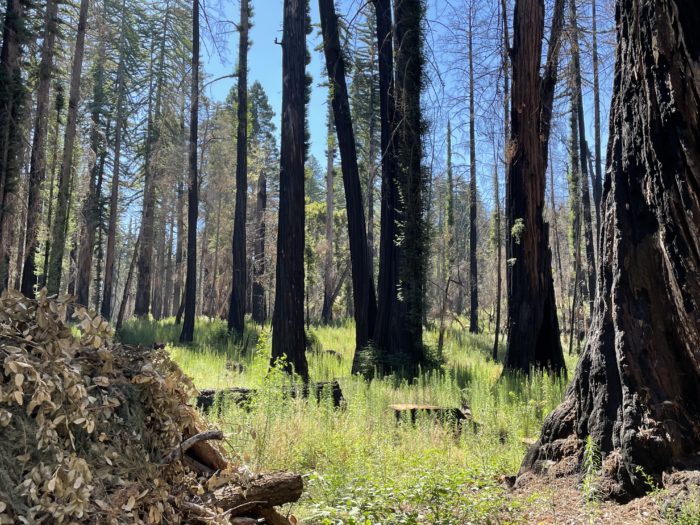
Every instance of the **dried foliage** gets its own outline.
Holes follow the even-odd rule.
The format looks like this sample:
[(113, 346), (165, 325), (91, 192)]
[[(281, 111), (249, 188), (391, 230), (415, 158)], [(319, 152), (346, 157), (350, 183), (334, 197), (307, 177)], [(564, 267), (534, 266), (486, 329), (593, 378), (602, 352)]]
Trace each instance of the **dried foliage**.
[[(198, 412), (186, 404), (196, 392), (192, 383), (169, 358), (165, 352), (138, 347), (127, 347), (112, 343), (112, 330), (106, 321), (78, 307), (72, 315), (75, 329), (62, 321), (71, 306), (68, 298), (49, 298), (43, 293), (34, 301), (9, 290), (0, 299), (0, 358), (3, 367), (0, 376), (0, 434), (3, 446), (0, 450), (0, 523), (181, 523), (192, 509), (205, 509), (199, 503), (208, 488), (204, 481), (179, 462), (160, 464), (184, 439), (207, 427)], [(207, 521), (227, 516), (207, 511)]]

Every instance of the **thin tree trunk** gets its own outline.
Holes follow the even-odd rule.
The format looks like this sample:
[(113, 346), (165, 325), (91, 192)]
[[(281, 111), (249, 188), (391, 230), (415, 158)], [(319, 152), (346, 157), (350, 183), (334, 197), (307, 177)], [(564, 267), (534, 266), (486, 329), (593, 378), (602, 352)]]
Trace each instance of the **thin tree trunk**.
[[(510, 81), (509, 75), (510, 71), (509, 62), (510, 40), (508, 28), (508, 16), (506, 0), (501, 0), (500, 6), (503, 35), (502, 64), (501, 64), (504, 80), (503, 116), (504, 120), (504, 154), (503, 158), (504, 164), (504, 170), (507, 170), (508, 158), (508, 148), (510, 133), (509, 105)], [(501, 203), (498, 197), (499, 187), (497, 168), (495, 168), (496, 180), (495, 184), (497, 221), (496, 225), (497, 233), (497, 287), (496, 320), (493, 349), (492, 354), (494, 361), (498, 360), (499, 345), (502, 291), (502, 278), (501, 274), (502, 268), (501, 211)], [(508, 178), (506, 175), (506, 202), (510, 202)], [(508, 271), (506, 274), (508, 284)]]
[(24, 261), (20, 289), (26, 297), (32, 297), (34, 293), (34, 288), (37, 283), (37, 268), (36, 261), (38, 240), (37, 236), (40, 217), (41, 187), (46, 177), (46, 149), (48, 122), (50, 86), (52, 73), (58, 8), (58, 0), (47, 0), (44, 17), (44, 31), (39, 69), (39, 76), (37, 88), (37, 101), (35, 115), (30, 166), (25, 233)]
[(609, 482), (596, 484), (607, 491), (601, 495), (625, 500), (649, 490), (648, 478), (660, 484), (663, 472), (694, 465), (700, 445), (700, 410), (696, 400), (700, 398), (700, 235), (700, 140), (697, 115), (700, 86), (687, 80), (700, 78), (699, 3), (675, 0), (621, 0), (617, 7), (617, 49), (603, 209), (597, 293), (590, 334), (572, 383), (562, 404), (546, 420), (540, 440), (530, 449), (520, 471), (537, 470), (563, 459), (569, 470), (582, 470), (586, 440), (590, 438), (602, 455), (602, 474)]
[(504, 363), (504, 371), (518, 370), (528, 374), (532, 367), (546, 367), (558, 373), (565, 371), (554, 290), (548, 237), (549, 229), (543, 218), (544, 198), (549, 134), (563, 20), (563, 0), (556, 0), (555, 4), (544, 76), (540, 78), (544, 16), (544, 6), (542, 0), (516, 0), (515, 9), (513, 47), (511, 51), (513, 70), (510, 154), (508, 160), (507, 244), (510, 276), (508, 286), (508, 345)]
[[(341, 50), (337, 18), (332, 0), (320, 0), (319, 4), (324, 38), (324, 48), (328, 75), (332, 85), (332, 105), (340, 153), (346, 202), (351, 265), (355, 323), (356, 327), (356, 357), (353, 361), (353, 366), (357, 371), (359, 351), (368, 345), (374, 331), (377, 310), (372, 268), (370, 262), (370, 257), (358, 165), (356, 143), (352, 124), (345, 71), (345, 66)], [(329, 244), (329, 252), (333, 248)]]
[(60, 290), (62, 267), (66, 241), (66, 229), (69, 210), (71, 183), (73, 168), (73, 153), (77, 127), (78, 109), (85, 42), (85, 35), (90, 0), (81, 0), (75, 48), (71, 73), (71, 80), (67, 120), (65, 131), (62, 162), (59, 177), (59, 184), (56, 213), (52, 229), (52, 243), (50, 255), (47, 287), (49, 294), (57, 294)]
[(254, 273), (253, 287), (252, 314), (253, 320), (257, 323), (262, 325), (266, 320), (265, 295), (264, 277), (265, 273), (265, 240), (266, 234), (265, 217), (265, 213), (267, 202), (267, 194), (265, 173), (261, 169), (257, 184), (257, 195), (255, 213), (256, 234), (254, 240), (254, 253), (253, 257)]
[[(60, 131), (61, 115), (65, 105), (65, 100), (62, 85), (57, 83), (56, 88), (55, 106), (56, 112), (56, 117), (52, 147), (52, 157), (50, 169), (48, 208), (46, 216), (46, 230), (51, 232), (53, 221), (53, 211), (55, 180), (58, 152), (58, 144)], [(50, 235), (47, 235), (44, 248), (43, 263), (43, 268), (41, 280), (41, 286), (47, 286), (49, 259), (51, 244)]]
[(132, 285), (134, 272), (138, 256), (140, 241), (140, 236), (138, 236), (134, 245), (134, 250), (129, 267), (123, 293), (122, 299), (118, 313), (117, 320), (115, 328), (117, 332), (121, 330), (123, 323)]
[(248, 271), (247, 266), (247, 253), (246, 228), (248, 188), (247, 172), (248, 124), (248, 96), (247, 75), (248, 71), (249, 23), (250, 12), (248, 0), (241, 0), (238, 84), (237, 89), (238, 100), (237, 117), (237, 155), (236, 178), (236, 197), (233, 239), (233, 282), (228, 321), (228, 328), (239, 334), (243, 334)]
[(596, 222), (596, 239), (599, 238), (602, 217), (600, 213), (601, 207), (602, 183), (601, 139), (600, 93), (599, 69), (599, 65), (597, 33), (597, 9), (596, 0), (591, 0), (591, 18), (593, 77), (594, 111), (594, 126), (595, 170), (593, 180), (593, 196), (595, 208)]
[[(163, 29), (160, 44), (157, 71), (151, 74), (151, 86), (149, 90), (149, 106), (144, 159), (144, 180), (143, 203), (141, 222), (141, 237), (140, 250), (137, 266), (138, 272), (134, 314), (139, 317), (144, 317), (149, 314), (151, 307), (152, 282), (153, 278), (152, 272), (154, 245), (154, 225), (157, 196), (158, 170), (157, 164), (152, 161), (153, 151), (159, 141), (160, 136), (162, 95), (165, 71), (166, 45), (168, 37), (171, 14), (170, 1), (166, 1)], [(153, 114), (150, 108), (154, 81), (155, 81), (155, 106)]]
[(305, 381), (309, 379), (308, 366), (305, 353), (304, 313), (304, 258), (305, 236), (304, 168), (305, 148), (304, 139), (305, 109), (306, 4), (305, 0), (284, 0), (283, 42), (283, 85), (280, 188), (275, 299), (273, 318), (272, 363), (286, 355), (286, 369), (298, 373)]
[(594, 246), (591, 207), (589, 185), (589, 176), (587, 159), (588, 155), (588, 148), (585, 133), (585, 125), (583, 105), (582, 84), (576, 8), (576, 3), (572, 0), (569, 4), (572, 42), (573, 84), (574, 94), (573, 98), (578, 124), (578, 136), (579, 158), (581, 178), (581, 201), (587, 270), (586, 274), (589, 304), (589, 311), (593, 312), (596, 281), (596, 266)]
[(199, 15), (199, 0), (193, 0), (192, 18), (193, 24), (191, 74), (190, 121), (189, 166), (187, 259), (187, 269), (185, 285), (184, 314), (183, 328), (180, 337), (180, 343), (193, 342), (194, 336), (197, 289), (197, 226), (199, 202), (198, 191), (198, 164), (197, 160), (198, 134), (199, 86), (199, 50), (200, 46)]
[[(334, 161), (335, 153), (334, 126), (331, 105), (331, 99), (329, 96), (327, 123), (327, 157), (326, 180), (326, 203), (325, 236), (324, 277), (323, 303), (321, 317), (322, 324), (331, 324), (333, 315), (333, 308), (332, 298), (334, 274), (333, 267), (333, 233), (334, 211)], [(328, 16), (323, 10), (328, 7), (323, 5), (326, 0), (320, 0), (319, 5), (321, 14)], [(325, 42), (326, 37), (324, 35), (324, 46), (329, 46)], [(333, 5), (331, 5), (333, 15), (335, 14)], [(332, 94), (333, 87), (330, 88)]]
[(110, 201), (110, 210), (108, 222), (107, 241), (107, 247), (105, 261), (103, 296), (101, 308), (101, 315), (106, 319), (111, 319), (113, 306), (116, 242), (118, 231), (118, 216), (121, 157), (122, 135), (125, 117), (125, 92), (125, 72), (126, 64), (125, 51), (126, 17), (124, 13), (126, 6), (125, 0), (122, 3), (122, 35), (120, 43), (120, 55), (116, 83), (116, 121), (113, 168), (111, 184)]
[(469, 205), (469, 237), (470, 241), (469, 256), (469, 264), (470, 268), (469, 277), (470, 299), (470, 333), (479, 333), (478, 312), (478, 274), (477, 251), (477, 196), (476, 163), (475, 116), (474, 83), (473, 50), (473, 6), (471, 1), (469, 7), (468, 52), (469, 82), (469, 112), (470, 162)]

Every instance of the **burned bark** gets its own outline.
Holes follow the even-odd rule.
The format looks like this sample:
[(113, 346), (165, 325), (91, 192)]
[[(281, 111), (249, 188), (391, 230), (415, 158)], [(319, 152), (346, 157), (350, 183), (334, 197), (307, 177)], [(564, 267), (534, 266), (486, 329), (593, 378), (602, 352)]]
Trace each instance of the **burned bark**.
[(357, 151), (351, 116), (344, 61), (341, 51), (337, 17), (332, 0), (319, 0), (319, 4), (327, 69), (331, 86), (333, 112), (340, 153), (345, 194), (349, 237), (355, 324), (356, 332), (355, 336), (356, 356), (360, 350), (368, 345), (374, 331), (377, 308), (365, 219), (357, 156)]
[(700, 296), (700, 157), (700, 118), (698, 114), (700, 67), (700, 4), (678, 0), (620, 0), (617, 10), (617, 49), (607, 173), (603, 195), (598, 290), (588, 341), (564, 401), (546, 420), (540, 440), (529, 451), (520, 472), (540, 471), (553, 463), (581, 468), (585, 442), (589, 435), (602, 454), (609, 495), (624, 500), (647, 491), (646, 475), (659, 482), (664, 471), (696, 459), (700, 444)]
[(507, 175), (507, 219), (508, 301), (508, 344), (504, 364), (505, 371), (517, 370), (529, 374), (531, 367), (546, 367), (558, 373), (565, 370), (556, 306), (549, 245), (549, 228), (543, 217), (548, 144), (561, 34), (563, 22), (563, 0), (556, 0), (544, 76), (540, 77), (540, 65), (544, 24), (544, 3), (540, 0), (517, 0), (515, 7), (513, 47), (511, 51), (513, 75), (511, 109), (511, 127)]

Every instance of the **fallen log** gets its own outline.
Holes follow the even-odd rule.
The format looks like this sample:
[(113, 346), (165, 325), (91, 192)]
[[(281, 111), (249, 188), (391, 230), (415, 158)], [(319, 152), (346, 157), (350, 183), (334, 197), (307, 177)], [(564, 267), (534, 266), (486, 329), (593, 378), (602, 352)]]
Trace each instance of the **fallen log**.
[(210, 495), (208, 503), (225, 511), (230, 511), (230, 516), (237, 516), (255, 511), (298, 501), (303, 491), (303, 482), (300, 475), (287, 472), (263, 474), (252, 480), (249, 486), (245, 487), (238, 485), (229, 485), (219, 488)]
[(409, 420), (411, 424), (415, 425), (418, 415), (423, 414), (433, 418), (443, 424), (448, 424), (455, 425), (460, 431), (465, 423), (471, 423), (475, 431), (479, 426), (473, 419), (471, 411), (468, 407), (462, 408), (444, 407), (433, 405), (405, 404), (394, 404), (388, 406), (394, 413), (397, 424), (405, 419)]
[[(233, 387), (224, 389), (202, 389), (196, 399), (196, 407), (207, 413), (215, 404), (220, 407), (228, 403), (232, 403), (246, 410), (250, 408), (250, 404), (258, 390), (240, 387)], [(294, 400), (300, 396), (305, 399), (309, 398), (311, 391), (315, 392), (317, 402), (321, 401), (325, 395), (329, 395), (334, 407), (341, 407), (345, 400), (338, 380), (329, 382), (319, 382), (312, 385), (305, 384), (300, 388), (296, 385), (286, 385), (282, 387), (283, 397), (290, 397)]]

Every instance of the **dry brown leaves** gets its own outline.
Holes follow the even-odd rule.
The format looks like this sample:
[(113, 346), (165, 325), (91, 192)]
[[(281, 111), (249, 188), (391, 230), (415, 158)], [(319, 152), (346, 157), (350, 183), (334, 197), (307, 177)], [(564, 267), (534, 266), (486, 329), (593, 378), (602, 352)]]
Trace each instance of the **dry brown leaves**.
[(105, 320), (78, 307), (73, 314), (74, 327), (63, 322), (70, 305), (68, 297), (48, 298), (44, 292), (34, 301), (9, 290), (0, 299), (0, 442), (0, 523), (178, 523), (182, 521), (179, 505), (202, 493), (201, 481), (178, 463), (163, 467), (158, 462), (181, 442), (186, 428), (207, 428), (202, 419), (187, 403), (195, 393), (194, 385), (169, 358), (164, 351), (121, 346), (113, 342), (111, 327)]

